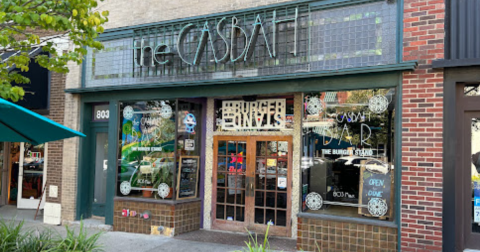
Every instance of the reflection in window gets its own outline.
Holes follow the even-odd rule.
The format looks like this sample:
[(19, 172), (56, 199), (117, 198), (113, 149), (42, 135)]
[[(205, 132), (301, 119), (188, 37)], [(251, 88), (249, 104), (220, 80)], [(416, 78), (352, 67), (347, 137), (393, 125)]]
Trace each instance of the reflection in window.
[(472, 191), (472, 195), (473, 197), (471, 202), (472, 212), (472, 232), (480, 233), (480, 179), (480, 174), (479, 176), (480, 168), (480, 118), (472, 118), (471, 129), (471, 165)]
[(394, 106), (395, 89), (382, 89), (378, 90), (365, 90), (307, 93), (304, 97), (302, 174), (303, 188), (303, 212), (318, 213), (351, 216), (349, 217), (365, 216), (383, 219), (392, 219), (393, 213), (393, 165), (394, 121), (395, 113)]
[(120, 137), (121, 143), (121, 158), (119, 161), (117, 187), (119, 190), (118, 195), (123, 196), (153, 198), (160, 198), (157, 192), (159, 185), (163, 183), (168, 185), (170, 189), (166, 199), (171, 199), (173, 194), (174, 180), (173, 176), (175, 167), (174, 153), (175, 147), (175, 100), (163, 100), (159, 101), (154, 101), (130, 103), (121, 103)]
[(33, 147), (30, 143), (25, 143), (24, 148), (23, 170), (22, 193), (22, 198), (29, 199), (39, 199), (42, 193), (44, 176), (45, 148), (44, 143)]
[[(197, 100), (188, 101), (184, 100), (156, 100), (152, 101), (132, 102), (124, 102), (120, 104), (120, 133), (119, 138), (121, 146), (118, 168), (117, 189), (117, 196), (163, 199), (173, 199), (177, 196), (176, 192), (180, 191), (178, 199), (198, 196), (197, 180), (199, 179), (195, 172), (189, 174), (181, 173), (182, 185), (179, 191), (176, 181), (180, 172), (178, 168), (180, 162), (180, 158), (185, 157), (195, 158), (201, 155), (201, 135), (202, 131), (200, 119), (202, 118), (202, 103)], [(199, 166), (193, 168), (199, 169)]]
[(467, 96), (480, 96), (480, 84), (473, 84), (471, 85), (465, 85), (464, 90), (464, 95)]

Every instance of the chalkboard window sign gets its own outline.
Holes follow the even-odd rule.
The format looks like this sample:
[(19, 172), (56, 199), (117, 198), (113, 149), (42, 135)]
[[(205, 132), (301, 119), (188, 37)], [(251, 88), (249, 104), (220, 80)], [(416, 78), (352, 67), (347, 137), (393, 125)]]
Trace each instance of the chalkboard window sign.
[(177, 199), (187, 199), (196, 198), (197, 196), (199, 177), (199, 156), (180, 156), (180, 164), (177, 181)]
[[(391, 219), (393, 214), (393, 204), (392, 206), (393, 198), (393, 173), (391, 169), (389, 169), (389, 164), (376, 160), (372, 160), (361, 163), (360, 184), (359, 205), (358, 214), (369, 217), (377, 217), (381, 219)], [(371, 211), (372, 206), (376, 207), (374, 212)], [(371, 204), (376, 202), (378, 204)]]

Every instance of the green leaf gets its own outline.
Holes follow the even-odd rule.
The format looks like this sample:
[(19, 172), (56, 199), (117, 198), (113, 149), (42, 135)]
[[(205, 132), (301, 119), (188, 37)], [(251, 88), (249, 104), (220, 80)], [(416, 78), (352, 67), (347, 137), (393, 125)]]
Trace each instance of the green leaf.
[[(42, 50), (52, 56), (36, 55), (35, 62), (41, 66), (55, 72), (64, 73), (68, 72), (67, 62), (73, 62), (80, 64), (87, 53), (86, 48), (90, 47), (100, 51), (104, 45), (95, 39), (104, 31), (103, 23), (107, 22), (108, 11), (99, 12), (95, 10), (98, 0), (70, 0), (66, 1), (54, 0), (3, 0), (0, 4), (0, 23), (14, 23), (15, 30), (3, 29), (0, 33), (0, 47), (6, 48), (10, 50), (17, 50), (21, 47), (26, 48), (25, 52), (0, 63), (0, 96), (7, 99), (17, 100), (22, 98), (26, 93), (17, 85), (12, 86), (11, 83), (21, 84), (31, 82), (28, 78), (22, 76), (22, 71), (26, 72), (30, 70), (30, 60), (27, 49), (39, 43), (40, 38), (48, 34), (69, 32), (69, 38), (74, 46), (73, 50), (58, 56), (55, 49), (58, 45), (56, 41), (48, 41)], [(10, 72), (6, 70), (14, 65), (18, 70)], [(29, 33), (25, 36), (20, 36), (17, 30)], [(63, 13), (60, 15), (46, 13)]]
[(12, 9), (16, 12), (22, 12), (23, 10), (24, 9), (20, 6), (16, 6)]
[(23, 21), (23, 17), (19, 15), (16, 15), (14, 19), (16, 23), (21, 24)]

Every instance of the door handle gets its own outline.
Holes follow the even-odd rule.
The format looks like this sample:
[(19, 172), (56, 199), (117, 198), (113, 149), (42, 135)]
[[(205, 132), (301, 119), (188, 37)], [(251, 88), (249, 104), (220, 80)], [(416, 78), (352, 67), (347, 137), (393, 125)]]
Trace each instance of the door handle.
[(253, 193), (253, 183), (250, 183), (250, 189)]

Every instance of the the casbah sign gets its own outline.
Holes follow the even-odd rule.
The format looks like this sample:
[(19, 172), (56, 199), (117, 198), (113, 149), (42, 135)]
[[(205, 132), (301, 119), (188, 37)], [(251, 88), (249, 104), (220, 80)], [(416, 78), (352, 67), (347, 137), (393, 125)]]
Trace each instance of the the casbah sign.
[[(268, 58), (276, 58), (280, 51), (284, 52), (287, 46), (294, 48), (288, 53), (296, 57), (299, 32), (298, 26), (299, 14), (298, 8), (294, 8), (290, 15), (278, 17), (276, 9), (267, 14), (251, 14), (247, 20), (235, 16), (222, 18), (218, 20), (190, 23), (186, 24), (178, 31), (159, 33), (153, 37), (149, 35), (136, 36), (133, 42), (134, 62), (136, 66), (149, 67), (155, 67), (160, 65), (173, 66), (174, 60), (179, 60), (188, 65), (200, 65), (208, 53), (215, 63), (243, 62), (254, 61), (254, 55), (260, 53)], [(282, 24), (290, 29), (287, 38), (284, 31), (279, 39), (279, 28)]]

